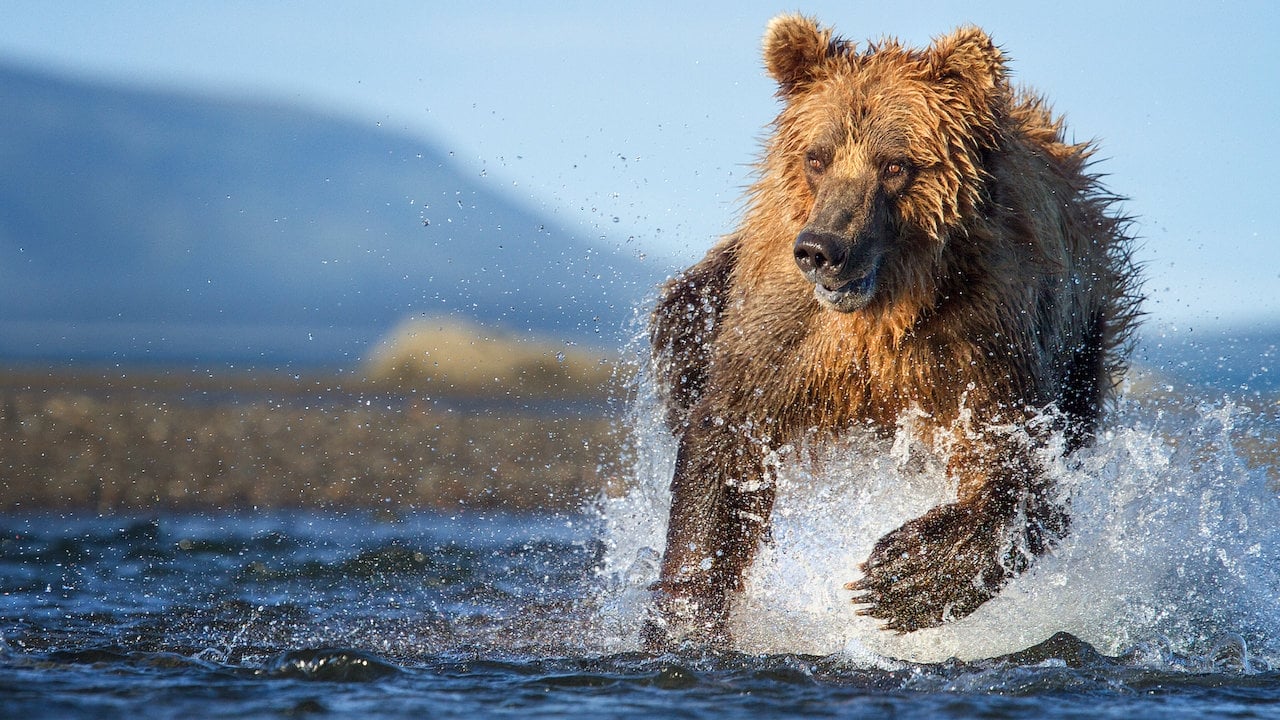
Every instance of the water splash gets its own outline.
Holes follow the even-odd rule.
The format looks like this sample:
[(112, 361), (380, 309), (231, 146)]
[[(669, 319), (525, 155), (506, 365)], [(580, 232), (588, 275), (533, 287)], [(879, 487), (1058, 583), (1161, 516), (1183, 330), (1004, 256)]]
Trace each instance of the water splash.
[[(1280, 503), (1266, 463), (1237, 448), (1238, 436), (1276, 433), (1268, 420), (1233, 402), (1180, 398), (1148, 390), (1127, 394), (1096, 443), (1065, 460), (1051, 455), (1046, 461), (1073, 513), (1072, 532), (1058, 547), (971, 616), (941, 627), (900, 635), (880, 630), (876, 620), (858, 616), (843, 585), (858, 576), (857, 568), (880, 536), (932, 507), (956, 498), (941, 455), (912, 432), (914, 419), (906, 416), (894, 438), (880, 439), (853, 434), (836, 446), (815, 450), (780, 448), (771, 542), (763, 546), (748, 575), (731, 620), (738, 648), (751, 653), (841, 654), (860, 664), (893, 667), (893, 659), (920, 662), (991, 657), (1019, 651), (1065, 630), (1112, 656), (1122, 654), (1158, 663), (1176, 657), (1226, 658), (1242, 668), (1280, 666)], [(635, 454), (629, 493), (602, 503), (604, 543), (602, 618), (612, 648), (633, 649), (663, 545), (675, 444), (666, 431), (651, 388), (643, 383), (633, 416)]]

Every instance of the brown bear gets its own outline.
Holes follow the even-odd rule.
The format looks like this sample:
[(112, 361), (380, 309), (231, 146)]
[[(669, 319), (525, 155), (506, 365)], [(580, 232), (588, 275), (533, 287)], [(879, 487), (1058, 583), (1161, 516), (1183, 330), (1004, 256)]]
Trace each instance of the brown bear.
[(947, 469), (957, 486), (957, 501), (937, 507), (879, 539), (850, 588), (860, 613), (882, 620), (884, 628), (905, 633), (967, 616), (1065, 534), (1070, 519), (1038, 459), (1050, 437), (1064, 437), (1066, 453), (1090, 440), (1123, 369), (1140, 301), (1128, 221), (1089, 168), (1092, 146), (1070, 143), (1042, 97), (1010, 88), (1003, 52), (977, 27), (963, 27), (918, 51), (889, 39), (860, 49), (804, 16), (784, 15), (769, 22), (763, 56), (782, 102), (737, 230), (714, 245), (704, 259), (666, 284), (650, 321), (654, 376), (678, 445), (665, 554), (642, 636), (650, 650), (685, 642), (726, 644), (729, 599), (767, 532), (774, 495), (769, 452), (787, 444), (824, 443), (857, 425), (892, 431), (904, 410), (924, 413), (928, 433), (950, 438)]

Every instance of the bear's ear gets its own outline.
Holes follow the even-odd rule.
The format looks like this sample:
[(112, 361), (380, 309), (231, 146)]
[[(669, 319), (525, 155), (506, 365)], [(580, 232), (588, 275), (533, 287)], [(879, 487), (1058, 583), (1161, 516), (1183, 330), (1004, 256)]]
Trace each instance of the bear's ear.
[(778, 15), (770, 21), (765, 32), (763, 47), (764, 60), (767, 71), (779, 84), (779, 93), (785, 96), (790, 94), (814, 78), (817, 67), (837, 49), (833, 43), (831, 31), (819, 27), (814, 19), (794, 14)]
[(961, 28), (948, 35), (936, 39), (927, 54), (927, 61), (935, 81), (957, 87), (970, 102), (985, 105), (990, 102), (1005, 79), (1005, 57), (984, 30), (971, 26)]

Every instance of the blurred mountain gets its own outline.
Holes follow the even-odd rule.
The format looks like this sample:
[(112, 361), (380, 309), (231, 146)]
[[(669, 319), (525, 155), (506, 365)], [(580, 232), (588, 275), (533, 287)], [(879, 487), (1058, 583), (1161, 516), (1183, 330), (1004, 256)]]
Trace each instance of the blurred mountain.
[(618, 342), (638, 302), (658, 281), (661, 268), (563, 218), (546, 217), (499, 193), (483, 178), (461, 174), (442, 150), (421, 139), (307, 111), (262, 103), (221, 101), (82, 81), (0, 64), (0, 360), (21, 358), (324, 364), (350, 364), (406, 315), (444, 315), (558, 339), (602, 345)]

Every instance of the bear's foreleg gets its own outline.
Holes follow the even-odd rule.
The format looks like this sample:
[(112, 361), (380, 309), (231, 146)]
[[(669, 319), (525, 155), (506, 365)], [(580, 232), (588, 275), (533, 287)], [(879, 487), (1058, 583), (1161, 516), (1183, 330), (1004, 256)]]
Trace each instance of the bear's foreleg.
[(845, 586), (857, 592), (852, 602), (867, 605), (858, 613), (884, 620), (883, 629), (909, 632), (965, 617), (996, 595), (1007, 582), (1028, 568), (1035, 557), (1044, 554), (1067, 531), (1069, 519), (1064, 508), (1057, 503), (1048, 481), (1027, 443), (1007, 437), (994, 443), (982, 442), (963, 447), (953, 455), (950, 466), (960, 481), (958, 501), (934, 509), (880, 538), (862, 567), (863, 577)]
[(730, 237), (713, 247), (701, 261), (666, 284), (651, 316), (650, 339), (653, 356), (652, 370), (658, 394), (666, 409), (668, 427), (679, 434), (685, 431), (692, 411), (706, 389), (710, 357), (718, 333), (730, 285), (730, 278), (736, 263), (736, 238)]
[(742, 588), (742, 574), (750, 563), (765, 532), (776, 490), (765, 474), (761, 448), (731, 423), (708, 419), (691, 428), (681, 439), (671, 488), (672, 500), (665, 550), (658, 582), (653, 586), (654, 602), (641, 635), (646, 650), (660, 651), (678, 644), (725, 645), (730, 642), (728, 628), (729, 594)]

